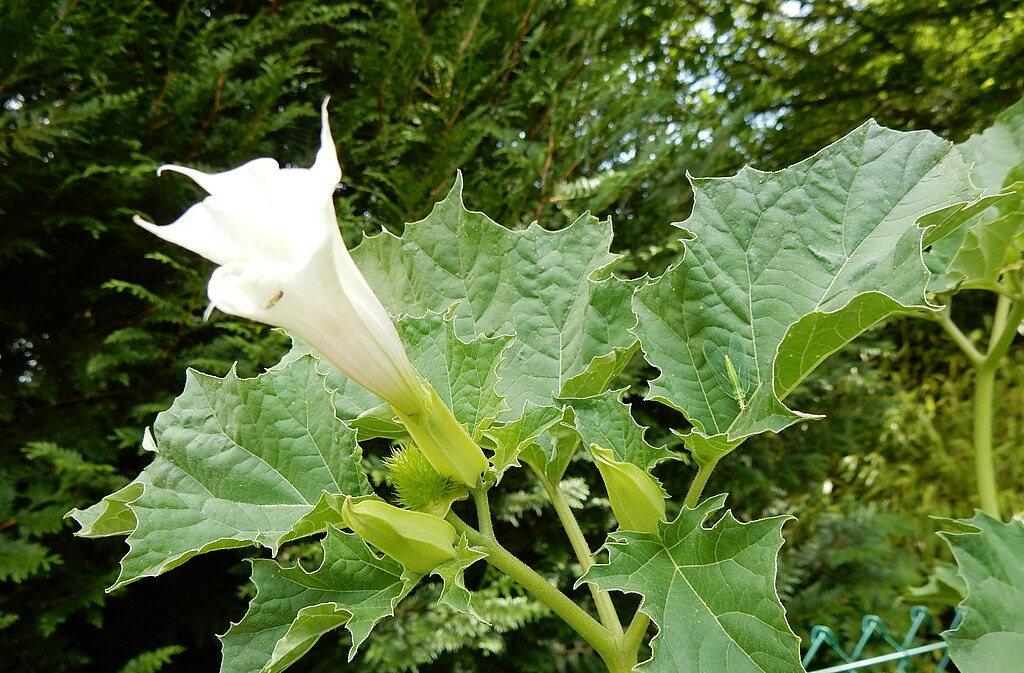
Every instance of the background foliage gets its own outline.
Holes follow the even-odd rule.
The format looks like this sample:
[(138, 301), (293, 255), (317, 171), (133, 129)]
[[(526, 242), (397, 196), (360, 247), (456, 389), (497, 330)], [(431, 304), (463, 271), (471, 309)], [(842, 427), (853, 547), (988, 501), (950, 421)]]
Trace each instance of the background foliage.
[[(19, 2), (0, 0), (0, 215), (2, 219), (0, 333), (0, 637), (5, 665), (22, 671), (215, 670), (219, 649), (214, 636), (245, 610), (245, 574), (232, 551), (204, 558), (161, 578), (106, 597), (123, 544), (74, 541), (62, 515), (128, 482), (146, 463), (138, 447), (141, 430), (180, 390), (186, 365), (223, 375), (235, 361), (243, 376), (274, 362), (287, 345), (281, 334), (219, 315), (204, 323), (206, 262), (158, 243), (129, 223), (134, 213), (167, 223), (200, 194), (184, 180), (154, 178), (154, 168), (168, 161), (216, 171), (262, 155), (308, 165), (316, 148), (316, 105), (328, 93), (345, 177), (337, 207), (347, 239), (421, 218), (463, 169), (467, 204), (516, 229), (534, 220), (558, 229), (586, 210), (615, 219), (618, 249), (634, 273), (657, 272), (678, 252), (669, 223), (686, 218), (691, 197), (684, 175), (729, 175), (745, 163), (773, 170), (810, 154), (872, 116), (895, 129), (929, 128), (956, 141), (983, 127), (1024, 92), (1024, 12), (1016, 1), (964, 0), (620, 2), (518, 0), (445, 3), (404, 0), (350, 2)], [(859, 341), (805, 384), (794, 407), (829, 413), (830, 419), (752, 441), (720, 467), (707, 493), (731, 490), (730, 504), (741, 518), (792, 511), (801, 521), (787, 526), (781, 586), (795, 629), (825, 620), (839, 629), (854, 628), (864, 611), (897, 614), (891, 598), (922, 579), (941, 549), (926, 515), (968, 516), (971, 485), (962, 464), (967, 434), (965, 362), (931, 324), (895, 323)], [(588, 654), (542, 610), (487, 574), (473, 578), (493, 602), (493, 631), (436, 613), (426, 596), (370, 640), (365, 659), (376, 670), (476, 670), (482, 657), (502, 656), (513, 670), (587, 670)], [(570, 573), (568, 550), (543, 530), (535, 484), (511, 474), (501, 519), (535, 531), (516, 551), (552, 575)], [(998, 431), (1004, 456), (1019, 450), (1024, 363), (1018, 346), (1010, 366)], [(607, 515), (583, 480), (573, 484), (584, 524), (602, 531)], [(347, 646), (333, 639), (299, 666), (335, 671)], [(656, 442), (665, 409), (634, 408)], [(958, 305), (979, 329), (992, 307), (964, 298)], [(679, 493), (691, 468), (674, 463), (658, 474)], [(1019, 461), (1002, 460), (1008, 483), (1024, 483)], [(310, 564), (309, 549), (289, 551)]]

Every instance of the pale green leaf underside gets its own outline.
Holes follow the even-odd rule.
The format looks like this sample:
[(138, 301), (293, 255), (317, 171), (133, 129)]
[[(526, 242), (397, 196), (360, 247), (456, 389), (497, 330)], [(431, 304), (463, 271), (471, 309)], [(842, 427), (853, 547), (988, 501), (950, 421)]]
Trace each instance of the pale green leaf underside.
[[(925, 214), (975, 198), (979, 192), (969, 182), (966, 164), (951, 145), (926, 132), (899, 133), (869, 122), (809, 159), (772, 174), (745, 168), (732, 178), (694, 179), (695, 201), (692, 217), (679, 225), (688, 235), (685, 258), (656, 281), (638, 291), (633, 302), (640, 322), (634, 330), (649, 361), (662, 371), (648, 395), (682, 411), (702, 436), (725, 435), (730, 442), (762, 431), (778, 431), (804, 416), (785, 407), (780, 400), (821, 361), (867, 328), (895, 311), (929, 307), (923, 295), (929, 277), (921, 255), (921, 231), (915, 224)], [(750, 360), (742, 364), (750, 393), (741, 401), (731, 386), (725, 385), (704, 353), (734, 351)], [(710, 340), (718, 349), (704, 348)]]
[(942, 294), (964, 289), (997, 290), (999, 281), (1007, 266), (1019, 260), (1024, 249), (1024, 184), (1018, 182), (1024, 175), (1024, 99), (1001, 114), (992, 126), (957, 146), (962, 155), (973, 164), (971, 175), (973, 182), (987, 191), (990, 205), (970, 218), (967, 224), (953, 231), (933, 245), (927, 257), (927, 264), (934, 274), (929, 290)]
[(774, 517), (741, 525), (728, 511), (711, 529), (702, 524), (724, 505), (725, 494), (707, 500), (695, 509), (684, 508), (675, 521), (660, 526), (658, 533), (618, 532), (608, 536), (609, 563), (593, 566), (583, 578), (603, 589), (640, 594), (643, 598), (641, 609), (660, 629), (652, 644), (653, 657), (636, 669), (645, 673), (802, 673), (798, 640), (786, 624), (785, 613), (775, 590), (777, 555), (783, 541), (781, 529), (786, 517)]
[(565, 229), (551, 232), (534, 225), (522, 231), (505, 230), (482, 213), (467, 211), (462, 202), (462, 181), (460, 175), (451, 191), (424, 220), (408, 225), (401, 239), (386, 233), (365, 240), (351, 253), (369, 283), (392, 314), (421, 315), (429, 311), (442, 313), (455, 303), (456, 333), (466, 342), (482, 336), (514, 335), (496, 391), (511, 409), (500, 420), (514, 419), (528, 402), (548, 407), (566, 384), (593, 366), (606, 367), (593, 359), (629, 347), (636, 340), (627, 330), (636, 322), (628, 303), (635, 283), (604, 276), (617, 257), (608, 251), (612, 235), (610, 223), (585, 215)]
[[(189, 370), (184, 391), (168, 410), (159, 415), (145, 443), (157, 455), (135, 482), (84, 512), (73, 513), (87, 536), (129, 532), (129, 550), (121, 563), (121, 573), (114, 587), (172, 569), (197, 554), (220, 549), (258, 544), (274, 550), (287, 540), (323, 531), (329, 523), (341, 522), (335, 502), (340, 495), (365, 495), (371, 491), (361, 467), (354, 433), (336, 418), (330, 397), (312, 356), (300, 356), (255, 378), (240, 379), (232, 373), (221, 379)], [(129, 510), (137, 525), (128, 532)]]
[(975, 134), (965, 142), (958, 145), (958, 149), (968, 162), (973, 163), (972, 174), (973, 183), (991, 193), (996, 192), (1008, 185), (1008, 177), (1024, 160), (1024, 98), (999, 115), (993, 125), (980, 134)]
[(959, 574), (967, 584), (967, 595), (960, 607), (964, 618), (957, 629), (942, 634), (950, 646), (950, 656), (962, 673), (984, 673), (1017, 670), (1024, 659), (1024, 560), (1024, 523), (1015, 520), (1005, 524), (979, 512), (974, 518), (957, 522), (973, 527), (974, 531), (967, 533), (940, 533), (952, 550), (959, 568)]
[(243, 619), (222, 636), (223, 657), (221, 673), (278, 673), (308, 651), (322, 634), (345, 624), (352, 636), (351, 658), (379, 620), (392, 614), (396, 603), (413, 588), (415, 581), (404, 575), (402, 565), (386, 557), (378, 557), (355, 535), (329, 528), (323, 543), (324, 561), (319, 570), (309, 573), (298, 567), (283, 568), (271, 560), (253, 560), (252, 580), (258, 590)]

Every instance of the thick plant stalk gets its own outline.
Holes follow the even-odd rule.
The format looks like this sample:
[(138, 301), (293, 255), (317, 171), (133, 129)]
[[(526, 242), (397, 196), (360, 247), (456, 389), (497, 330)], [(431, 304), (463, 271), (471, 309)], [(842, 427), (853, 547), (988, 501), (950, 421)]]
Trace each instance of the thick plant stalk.
[(986, 358), (985, 366), (979, 366), (976, 371), (974, 395), (973, 443), (978, 495), (981, 510), (996, 519), (1000, 518), (998, 499), (998, 493), (993, 456), (993, 409), (996, 368), (989, 363)]
[(996, 519), (1001, 519), (998, 498), (998, 488), (994, 460), (993, 424), (994, 419), (995, 386), (998, 363), (1006, 354), (1016, 334), (1017, 327), (1024, 318), (1024, 302), (1015, 302), (1005, 295), (1001, 295), (998, 300), (988, 350), (983, 354), (970, 342), (950, 317), (950, 306), (946, 306), (938, 315), (938, 321), (946, 332), (967, 356), (975, 370), (973, 427), (973, 447), (978, 496), (980, 509)]
[(982, 510), (994, 518), (1001, 520), (998, 498), (998, 490), (993, 455), (993, 433), (995, 380), (999, 361), (1005, 356), (1016, 334), (1017, 327), (1024, 316), (1024, 302), (1014, 303), (1004, 294), (998, 300), (989, 348), (983, 361), (978, 365), (975, 386), (974, 447), (979, 496)]
[(720, 459), (716, 458), (707, 462), (700, 466), (697, 474), (692, 482), (684, 501), (684, 505), (689, 508), (695, 508), (699, 503), (703, 490), (707, 483), (719, 460)]

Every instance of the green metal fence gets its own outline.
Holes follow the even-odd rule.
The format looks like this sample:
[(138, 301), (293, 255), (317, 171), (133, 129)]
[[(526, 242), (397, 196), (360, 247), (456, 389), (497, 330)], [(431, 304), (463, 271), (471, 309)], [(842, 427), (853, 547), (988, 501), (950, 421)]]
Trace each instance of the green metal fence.
[[(946, 643), (941, 638), (941, 630), (926, 607), (916, 605), (910, 609), (911, 623), (902, 639), (897, 640), (882, 619), (874, 615), (868, 615), (863, 618), (861, 626), (861, 636), (849, 652), (845, 650), (830, 627), (819, 625), (812, 628), (809, 647), (802, 661), (808, 673), (841, 673), (866, 669), (888, 663), (896, 663), (895, 673), (924, 673), (928, 671), (943, 673), (948, 670), (949, 662)], [(844, 663), (823, 668), (812, 668), (815, 659), (826, 658), (829, 652)], [(955, 628), (961, 619), (958, 612), (950, 628)], [(873, 655), (869, 654), (880, 649), (893, 651)], [(934, 662), (938, 652), (944, 653), (938, 663)]]

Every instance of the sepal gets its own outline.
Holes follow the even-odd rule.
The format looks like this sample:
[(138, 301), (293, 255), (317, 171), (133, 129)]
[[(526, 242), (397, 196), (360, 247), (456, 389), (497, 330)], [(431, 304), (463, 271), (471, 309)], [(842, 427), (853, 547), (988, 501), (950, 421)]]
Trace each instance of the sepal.
[(410, 415), (395, 407), (395, 413), (406, 428), (419, 449), (438, 473), (452, 478), (473, 489), (479, 484), (481, 475), (488, 467), (488, 462), (482, 450), (456, 418), (431, 385), (425, 381), (423, 385), (425, 393), (421, 407)]

